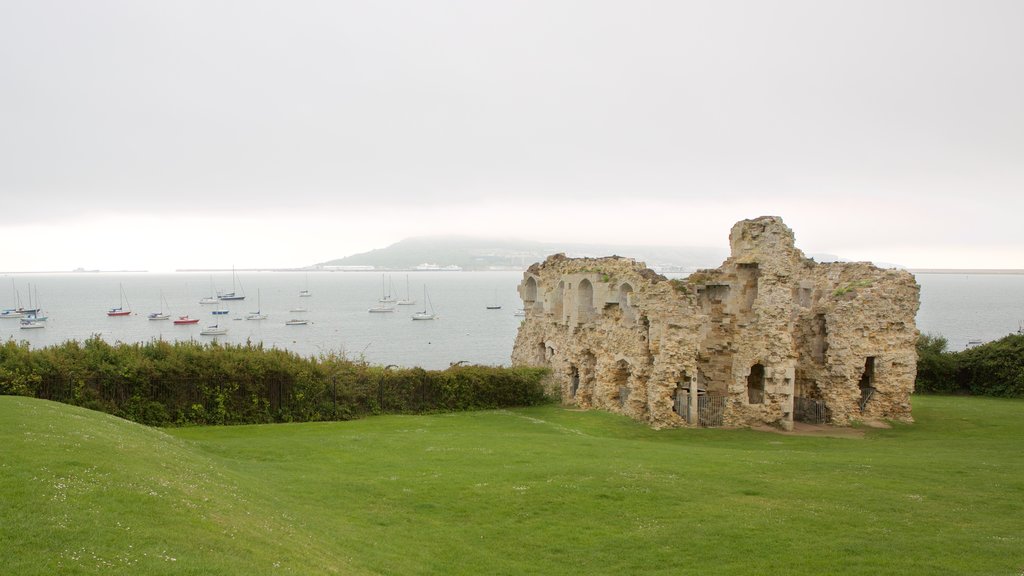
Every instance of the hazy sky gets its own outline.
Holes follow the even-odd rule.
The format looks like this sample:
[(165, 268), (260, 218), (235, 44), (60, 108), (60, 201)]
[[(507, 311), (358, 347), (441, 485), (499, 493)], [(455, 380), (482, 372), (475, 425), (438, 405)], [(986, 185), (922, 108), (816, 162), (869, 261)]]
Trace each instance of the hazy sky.
[(0, 0), (0, 270), (301, 266), (379, 247), (413, 235), (460, 233), (553, 241), (726, 247), (729, 228), (737, 220), (768, 214), (783, 216), (803, 250), (920, 267), (1024, 267), (1024, 1), (603, 1), (587, 0), (430, 1)]

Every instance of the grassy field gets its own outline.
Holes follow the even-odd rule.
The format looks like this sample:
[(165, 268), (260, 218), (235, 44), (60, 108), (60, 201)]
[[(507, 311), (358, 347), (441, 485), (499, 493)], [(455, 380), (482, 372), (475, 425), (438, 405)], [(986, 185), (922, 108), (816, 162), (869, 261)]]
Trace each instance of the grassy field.
[(966, 574), (1019, 575), (1024, 573), (1024, 402), (977, 398), (915, 397), (915, 425), (868, 431), (863, 439), (784, 436), (747, 430), (653, 430), (615, 415), (547, 407), (425, 416), (387, 416), (349, 422), (156, 430), (78, 408), (20, 397), (0, 397), (0, 562), (10, 574), (320, 574)]

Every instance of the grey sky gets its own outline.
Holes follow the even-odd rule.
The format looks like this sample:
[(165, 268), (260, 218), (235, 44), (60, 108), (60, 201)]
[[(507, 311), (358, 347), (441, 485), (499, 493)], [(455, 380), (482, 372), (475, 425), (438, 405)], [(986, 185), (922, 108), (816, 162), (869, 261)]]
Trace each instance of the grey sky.
[(1024, 1), (731, 2), (463, 1), (27, 1), (0, 0), (0, 190), (8, 216), (0, 225), (3, 237), (32, 240), (34, 249), (3, 242), (0, 269), (300, 265), (388, 244), (409, 235), (462, 232), (551, 240), (724, 246), (729, 225), (742, 218), (778, 213), (795, 231), (804, 250), (920, 266), (1024, 267), (1024, 242), (1019, 222), (1024, 210)]

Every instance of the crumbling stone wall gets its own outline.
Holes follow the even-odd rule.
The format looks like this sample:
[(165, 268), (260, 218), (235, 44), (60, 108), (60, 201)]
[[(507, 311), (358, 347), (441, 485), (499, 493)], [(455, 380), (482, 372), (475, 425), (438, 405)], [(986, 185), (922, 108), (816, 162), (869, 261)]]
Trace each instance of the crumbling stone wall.
[(911, 420), (909, 399), (916, 373), (916, 317), (920, 289), (909, 272), (879, 269), (868, 263), (814, 263), (795, 247), (793, 232), (776, 216), (739, 221), (730, 233), (731, 255), (718, 269), (698, 271), (684, 280), (667, 280), (634, 260), (620, 257), (571, 259), (559, 254), (528, 268), (519, 289), (527, 314), (517, 336), (512, 358), (514, 364), (549, 366), (564, 401), (585, 408), (598, 408), (623, 413), (656, 427), (773, 424), (789, 430), (795, 418), (795, 402), (816, 402), (830, 422), (841, 425), (864, 419)]

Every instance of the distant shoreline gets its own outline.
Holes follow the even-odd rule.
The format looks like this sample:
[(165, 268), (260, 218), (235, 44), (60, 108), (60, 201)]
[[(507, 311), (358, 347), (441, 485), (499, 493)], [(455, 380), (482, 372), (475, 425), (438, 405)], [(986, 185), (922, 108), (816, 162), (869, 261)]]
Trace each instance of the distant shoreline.
[(1024, 269), (908, 269), (911, 273), (920, 274), (973, 274), (977, 275), (984, 274), (1002, 274), (1019, 275), (1024, 274)]
[[(954, 269), (910, 268), (906, 270), (915, 274), (952, 274), (975, 275), (1024, 275), (1024, 269)], [(405, 272), (417, 272), (422, 270), (395, 268), (397, 269), (379, 268), (364, 270), (326, 270), (311, 268), (249, 268), (234, 270), (238, 272), (374, 272), (380, 273)], [(51, 270), (47, 271), (0, 271), (0, 275), (62, 274), (108, 274), (131, 273), (148, 273), (148, 270)], [(231, 272), (231, 269), (177, 269), (172, 272), (159, 272), (162, 273), (220, 273)], [(514, 268), (506, 269), (478, 270), (459, 270), (464, 271), (521, 271)], [(433, 271), (445, 271), (443, 270), (429, 270)]]

